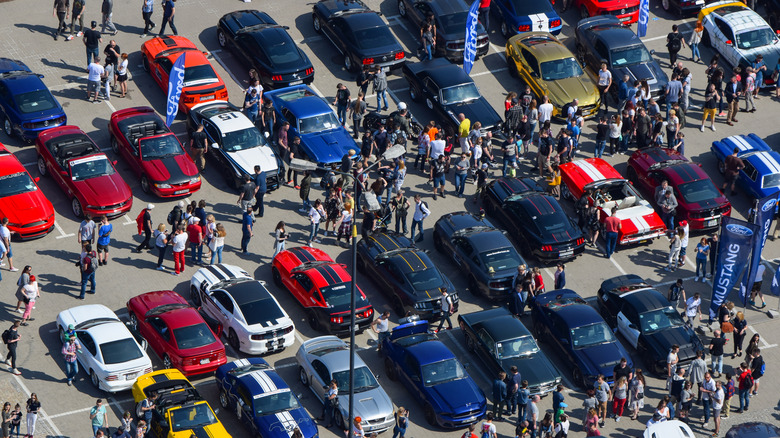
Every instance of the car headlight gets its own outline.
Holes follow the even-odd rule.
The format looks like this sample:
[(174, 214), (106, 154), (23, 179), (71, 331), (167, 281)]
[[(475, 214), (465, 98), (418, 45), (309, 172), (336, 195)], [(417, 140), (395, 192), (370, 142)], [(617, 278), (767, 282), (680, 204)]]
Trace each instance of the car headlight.
[(167, 183), (154, 183), (155, 187), (163, 189), (167, 189), (171, 188), (171, 185)]
[(431, 302), (418, 302), (414, 304), (414, 308), (417, 310), (429, 310), (433, 307)]
[(189, 182), (192, 184), (196, 184), (196, 183), (200, 182), (201, 178), (199, 174), (198, 176), (191, 178)]

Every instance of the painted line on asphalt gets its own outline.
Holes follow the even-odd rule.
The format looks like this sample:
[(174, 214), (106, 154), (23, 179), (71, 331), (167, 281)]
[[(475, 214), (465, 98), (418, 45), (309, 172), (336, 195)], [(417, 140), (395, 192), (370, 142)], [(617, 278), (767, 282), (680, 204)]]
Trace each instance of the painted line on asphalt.
[[(769, 344), (764, 337), (760, 337), (761, 346), (761, 350), (764, 350), (769, 348), (773, 348), (778, 346), (778, 344)], [(751, 331), (756, 334), (758, 333), (750, 324), (746, 327)]]
[(295, 339), (302, 345), (304, 342), (304, 340), (298, 331), (299, 330), (295, 330), (294, 335)]
[(55, 220), (54, 224), (56, 229), (57, 229), (60, 234), (60, 236), (56, 236), (56, 239), (60, 239), (74, 236), (75, 234), (74, 233), (66, 234), (62, 228), (56, 220)]
[[(609, 258), (610, 262), (616, 267), (621, 274), (626, 275), (627, 275), (627, 272), (615, 261), (614, 256), (615, 253), (613, 253), (613, 257)], [(606, 254), (606, 250), (600, 242), (598, 242), (598, 247), (602, 254)]]
[(274, 366), (274, 369), (282, 369), (289, 368), (293, 367), (298, 366), (297, 362), (291, 362), (293, 363), (281, 364), (283, 365)]
[[(698, 19), (689, 19), (678, 24), (679, 28), (678, 27), (679, 33), (688, 34), (693, 32), (682, 32), (682, 28), (687, 28)], [(642, 42), (647, 42), (664, 39), (668, 36), (664, 35), (654, 37), (641, 39)]]
[[(40, 415), (43, 416), (44, 421), (46, 421), (57, 436), (52, 438), (65, 437), (56, 426), (49, 416), (48, 416), (42, 407), (39, 411)], [(24, 383), (24, 382), (18, 375), (14, 374), (13, 377), (28, 397), (30, 398), (31, 392)]]
[[(69, 411), (53, 415), (48, 416), (48, 418), (57, 418), (71, 415), (89, 411), (94, 407), (92, 406), (84, 408)], [(115, 405), (120, 405), (134, 400), (133, 398), (129, 398), (118, 400), (113, 399), (113, 397), (108, 397), (107, 404), (110, 405), (117, 404)]]
[(246, 84), (238, 80), (238, 79), (233, 73), (231, 69), (229, 69), (223, 61), (221, 57), (216, 54), (220, 51), (216, 50), (215, 50), (210, 52), (213, 56), (216, 61), (225, 69), (234, 81), (235, 82), (243, 89), (245, 88)]
[(508, 67), (502, 67), (504, 68), (495, 69), (477, 73), (469, 75), (473, 78), (474, 77), (475, 77), (501, 72), (509, 70), (508, 69)]
[(127, 214), (124, 215), (124, 220), (123, 225), (131, 225), (136, 223), (136, 222), (131, 220)]
[(117, 111), (115, 107), (111, 104), (110, 99), (106, 99), (102, 100), (104, 101), (112, 112), (113, 113)]

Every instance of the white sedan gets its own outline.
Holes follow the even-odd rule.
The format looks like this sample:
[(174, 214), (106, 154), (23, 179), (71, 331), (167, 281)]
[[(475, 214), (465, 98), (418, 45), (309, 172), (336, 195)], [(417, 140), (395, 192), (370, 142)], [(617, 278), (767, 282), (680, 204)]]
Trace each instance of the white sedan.
[(222, 332), (227, 335), (229, 343), (234, 349), (250, 354), (263, 354), (280, 351), (294, 343), (295, 335), (294, 323), (261, 281), (257, 281), (241, 268), (233, 265), (219, 264), (204, 267), (198, 270), (191, 279), (190, 296), (194, 306), (200, 306), (205, 313), (222, 325)]
[(100, 389), (110, 392), (116, 392), (130, 389), (139, 376), (153, 371), (151, 360), (126, 326), (108, 307), (97, 304), (74, 307), (59, 313), (56, 321), (61, 340), (69, 326), (73, 324), (81, 349), (76, 355), (81, 368), (89, 375), (93, 385)]

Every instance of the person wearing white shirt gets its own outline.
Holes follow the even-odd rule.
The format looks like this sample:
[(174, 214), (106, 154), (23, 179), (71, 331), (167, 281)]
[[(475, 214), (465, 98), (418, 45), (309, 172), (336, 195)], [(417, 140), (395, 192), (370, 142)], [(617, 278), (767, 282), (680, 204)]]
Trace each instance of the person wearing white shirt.
[[(411, 240), (414, 242), (421, 242), (423, 239), (423, 220), (430, 215), (430, 211), (425, 203), (421, 200), (421, 196), (419, 194), (414, 196), (415, 204), (415, 210), (413, 215), (413, 219), (411, 229)], [(415, 228), (419, 229), (419, 236), (417, 240), (415, 240)]]
[(701, 312), (700, 308), (701, 304), (700, 294), (697, 292), (691, 297), (686, 300), (686, 308), (685, 313), (687, 320), (687, 324), (692, 327), (697, 314), (699, 318), (699, 322), (701, 322)]
[(545, 95), (543, 98), (543, 103), (539, 106), (538, 111), (538, 121), (540, 132), (543, 128), (543, 126), (547, 121), (551, 121), (551, 119), (554, 107), (549, 101), (549, 98)]
[(184, 269), (185, 258), (184, 258), (186, 246), (188, 239), (188, 234), (184, 231), (184, 227), (180, 225), (177, 229), (172, 239), (172, 248), (174, 259), (174, 275), (178, 276)]
[(94, 99), (91, 100), (95, 103), (98, 103), (100, 89), (101, 79), (105, 72), (103, 66), (99, 63), (101, 59), (97, 56), (93, 58), (93, 62), (89, 64), (88, 69), (87, 100), (89, 100), (94, 92)]
[(432, 160), (436, 160), (440, 155), (444, 154), (446, 143), (442, 138), (442, 133), (436, 133), (436, 139), (430, 142), (430, 153), (429, 155)]
[[(600, 69), (598, 73), (598, 87), (600, 95), (600, 103), (604, 103), (605, 111), (608, 111), (608, 104), (607, 100), (608, 96), (608, 91), (612, 84), (612, 74), (608, 69), (607, 62), (602, 62)], [(600, 110), (600, 104), (599, 107)]]
[(442, 295), (440, 299), (441, 319), (438, 327), (435, 332), (440, 332), (442, 328), (445, 321), (448, 323), (448, 330), (451, 330), (453, 326), (451, 320), (450, 316), (454, 313), (454, 304), (452, 298), (448, 293), (446, 287), (441, 287), (440, 290)]

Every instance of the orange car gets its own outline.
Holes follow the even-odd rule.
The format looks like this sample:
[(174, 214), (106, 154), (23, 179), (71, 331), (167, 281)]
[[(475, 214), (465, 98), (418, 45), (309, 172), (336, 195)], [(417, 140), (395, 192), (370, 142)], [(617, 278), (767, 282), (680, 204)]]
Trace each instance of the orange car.
[(186, 38), (181, 36), (163, 36), (149, 39), (142, 45), (143, 65), (144, 69), (149, 72), (157, 84), (167, 93), (169, 73), (179, 56), (186, 53), (185, 66), (184, 84), (178, 108), (186, 114), (194, 106), (200, 103), (216, 100), (228, 101), (228, 93), (224, 82), (208, 60), (205, 53), (198, 50), (196, 46)]

